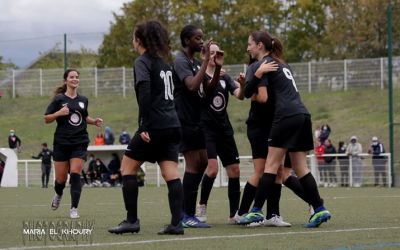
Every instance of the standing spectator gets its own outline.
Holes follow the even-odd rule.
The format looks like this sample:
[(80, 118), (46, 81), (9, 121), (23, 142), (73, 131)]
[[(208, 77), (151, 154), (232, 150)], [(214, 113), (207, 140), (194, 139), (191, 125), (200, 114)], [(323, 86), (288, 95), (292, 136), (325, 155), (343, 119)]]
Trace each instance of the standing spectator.
[[(341, 176), (341, 186), (344, 187), (348, 186), (349, 178), (349, 163), (348, 156), (339, 156), (337, 157), (339, 164)], [(347, 145), (342, 141), (340, 141), (338, 145), (338, 148), (337, 153), (340, 154), (346, 154), (347, 150)]]
[(386, 173), (385, 169), (386, 161), (385, 156), (380, 155), (385, 152), (384, 146), (383, 145), (378, 139), (375, 135), (373, 138), (372, 136), (372, 142), (369, 148), (368, 153), (373, 155), (372, 158), (372, 163), (374, 170), (375, 181), (374, 185), (377, 186), (379, 185), (379, 178), (381, 174), (382, 176), (382, 183), (384, 187), (386, 183)]
[[(329, 186), (336, 187), (337, 183), (336, 172), (336, 161), (335, 156), (325, 156), (324, 159), (325, 163), (325, 167), (327, 170), (329, 177)], [(331, 142), (330, 138), (325, 141), (325, 154), (336, 154), (336, 149)]]
[(361, 187), (363, 179), (362, 174), (362, 164), (361, 157), (358, 155), (362, 153), (362, 146), (361, 144), (357, 142), (357, 138), (356, 136), (352, 136), (350, 140), (350, 144), (348, 145), (346, 153), (350, 156), (351, 161), (352, 165), (353, 183), (354, 188), (355, 187)]
[(8, 139), (9, 147), (15, 151), (15, 153), (19, 153), (20, 152), (21, 142), (20, 138), (16, 135), (14, 130), (10, 130)]
[(49, 176), (50, 176), (52, 160), (53, 153), (48, 147), (47, 143), (42, 143), (42, 149), (37, 156), (32, 156), (33, 159), (42, 159), (41, 168), (42, 173), (41, 177), (42, 183), (42, 188), (48, 188)]
[(129, 144), (130, 140), (131, 140), (130, 136), (126, 130), (127, 129), (123, 129), (119, 137), (119, 140), (120, 144), (125, 145)]
[(106, 127), (105, 130), (104, 138), (105, 144), (106, 145), (113, 145), (115, 140), (113, 132), (112, 132), (110, 127)]
[(5, 162), (1, 159), (0, 160), (0, 185), (1, 183), (2, 177), (4, 170), (5, 166)]
[(317, 147), (315, 148), (315, 152), (317, 160), (319, 174), (320, 180), (320, 185), (323, 186), (328, 186), (328, 175), (326, 165), (325, 167), (325, 162), (323, 154), (325, 153), (325, 145), (319, 142), (317, 142)]
[(329, 125), (327, 124), (325, 124), (321, 126), (320, 135), (319, 134), (319, 139), (322, 145), (323, 143), (324, 145), (325, 140), (327, 140), (328, 139), (331, 132), (331, 129)]

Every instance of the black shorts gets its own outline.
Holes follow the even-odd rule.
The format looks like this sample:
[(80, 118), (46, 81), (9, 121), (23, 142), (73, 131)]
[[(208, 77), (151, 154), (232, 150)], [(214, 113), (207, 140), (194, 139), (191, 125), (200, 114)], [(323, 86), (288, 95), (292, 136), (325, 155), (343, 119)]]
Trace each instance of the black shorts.
[(73, 158), (77, 158), (82, 159), (86, 161), (88, 144), (86, 143), (84, 144), (70, 145), (66, 145), (54, 144), (53, 147), (53, 160), (56, 161), (60, 162), (67, 161)]
[(228, 166), (232, 164), (240, 163), (238, 150), (236, 144), (233, 134), (229, 135), (223, 133), (223, 132), (217, 133), (208, 129), (204, 129), (208, 159), (217, 159), (218, 155), (224, 167)]
[(178, 154), (179, 142), (181, 138), (180, 128), (170, 128), (172, 129), (167, 129), (149, 132), (150, 139), (150, 143), (144, 142), (137, 131), (134, 136), (130, 142), (124, 154), (128, 157), (135, 160), (140, 161), (147, 161), (152, 163), (156, 162), (167, 161), (171, 161), (178, 162)]
[(251, 146), (252, 155), (252, 159), (267, 158), (268, 152), (268, 141), (269, 127), (265, 126), (266, 127), (256, 126), (247, 126), (247, 136)]
[(268, 141), (269, 146), (280, 148), (286, 148), (290, 152), (295, 152), (308, 151), (314, 149), (313, 136), (312, 129), (311, 116), (306, 114), (300, 114), (284, 118), (278, 121), (274, 121), (272, 125)]
[(199, 126), (192, 127), (188, 126), (182, 126), (182, 138), (179, 145), (179, 151), (183, 153), (188, 151), (192, 151), (197, 150), (206, 149), (205, 139), (204, 134), (202, 130)]

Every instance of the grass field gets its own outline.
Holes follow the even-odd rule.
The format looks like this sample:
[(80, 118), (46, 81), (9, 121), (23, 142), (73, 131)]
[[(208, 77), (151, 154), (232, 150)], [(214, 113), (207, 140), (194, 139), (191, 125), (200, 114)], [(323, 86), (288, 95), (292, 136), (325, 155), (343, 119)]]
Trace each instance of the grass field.
[(400, 188), (374, 188), (321, 188), (320, 192), (333, 216), (329, 222), (316, 229), (307, 229), (302, 226), (309, 217), (307, 205), (292, 194), (290, 190), (283, 188), (281, 204), (281, 215), (294, 226), (287, 228), (251, 228), (226, 224), (228, 209), (227, 192), (226, 188), (215, 188), (212, 193), (208, 207), (208, 221), (213, 227), (209, 229), (185, 229), (185, 236), (159, 236), (155, 233), (165, 224), (169, 222), (169, 211), (166, 188), (146, 187), (139, 190), (139, 216), (141, 220), (141, 230), (139, 234), (112, 235), (107, 232), (107, 228), (120, 222), (125, 216), (121, 188), (84, 188), (79, 209), (81, 218), (77, 220), (83, 226), (88, 222), (95, 224), (90, 238), (84, 238), (57, 240), (44, 239), (36, 240), (23, 235), (24, 222), (71, 223), (69, 216), (69, 189), (65, 189), (65, 197), (58, 211), (50, 211), (50, 201), (53, 195), (53, 189), (29, 188), (0, 188), (0, 248), (29, 249), (65, 248), (118, 249), (263, 249), (400, 249)]

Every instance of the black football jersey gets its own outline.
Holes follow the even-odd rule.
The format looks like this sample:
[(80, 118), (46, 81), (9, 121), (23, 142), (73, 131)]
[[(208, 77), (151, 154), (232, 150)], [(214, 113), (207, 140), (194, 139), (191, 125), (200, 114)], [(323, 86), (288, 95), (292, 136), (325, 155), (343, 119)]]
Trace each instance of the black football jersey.
[(61, 116), (56, 119), (57, 125), (56, 130), (54, 134), (54, 144), (65, 145), (72, 145), (89, 143), (89, 139), (87, 129), (87, 124), (86, 119), (88, 116), (88, 99), (84, 96), (78, 95), (74, 98), (70, 98), (63, 93), (55, 96), (52, 101), (47, 108), (45, 115), (52, 114), (60, 110), (62, 107), (67, 106), (69, 109), (69, 114), (65, 116)]
[[(274, 72), (270, 72), (266, 74), (262, 77), (261, 82), (266, 84), (268, 91), (269, 98), (273, 99), (274, 107), (274, 120), (280, 120), (280, 119), (298, 114), (309, 114), (307, 109), (302, 102), (290, 67), (286, 64), (279, 63), (277, 62), (279, 66), (278, 70)], [(274, 61), (272, 57), (269, 56), (262, 60), (262, 62), (268, 61), (266, 62)]]
[[(152, 56), (148, 53), (144, 53), (135, 60), (134, 67), (135, 90), (139, 108), (139, 126), (144, 125), (149, 131), (163, 129), (180, 127), (180, 125), (175, 108), (173, 92), (174, 87), (171, 67), (160, 57)], [(143, 92), (151, 93), (146, 101), (150, 105), (147, 107), (142, 105), (142, 97)]]
[(180, 120), (183, 126), (198, 126), (200, 122), (201, 115), (201, 106), (202, 88), (202, 84), (199, 90), (195, 91), (191, 91), (185, 86), (184, 79), (189, 76), (195, 76), (199, 70), (201, 66), (201, 62), (194, 58), (192, 62), (181, 50), (177, 55), (175, 60), (173, 64), (174, 72), (174, 84), (175, 86), (174, 93), (176, 109)]
[[(210, 95), (204, 97), (202, 101), (202, 108), (201, 117), (202, 123), (209, 127), (217, 129), (218, 128), (222, 131), (232, 134), (233, 130), (229, 120), (229, 117), (227, 111), (227, 107), (229, 100), (229, 94), (233, 95), (234, 91), (238, 88), (234, 81), (228, 74), (223, 74), (220, 78), (213, 91)], [(211, 81), (212, 77), (207, 75), (206, 76), (206, 80)]]

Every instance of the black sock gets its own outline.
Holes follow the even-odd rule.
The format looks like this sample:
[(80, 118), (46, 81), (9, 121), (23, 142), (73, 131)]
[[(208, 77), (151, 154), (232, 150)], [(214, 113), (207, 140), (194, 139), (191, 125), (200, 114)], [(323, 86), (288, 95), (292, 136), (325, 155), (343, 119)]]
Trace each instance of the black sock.
[(269, 200), (267, 202), (267, 213), (266, 218), (269, 219), (274, 215), (280, 216), (280, 209), (279, 204), (280, 202), (282, 185), (280, 184), (276, 184), (276, 182), (273, 186), (273, 188), (271, 191), (271, 196)]
[(238, 177), (236, 178), (229, 178), (228, 183), (228, 194), (230, 210), (230, 217), (232, 218), (235, 214), (238, 209), (240, 200), (240, 178)]
[(215, 176), (214, 178), (209, 177), (207, 174), (204, 174), (201, 184), (201, 192), (199, 204), (202, 204), (207, 205), (208, 200), (215, 180)]
[(183, 197), (183, 189), (182, 184), (180, 179), (179, 178), (177, 179), (171, 180), (167, 182), (168, 189), (168, 193), (169, 205), (172, 217), (171, 220), (171, 224), (175, 226), (176, 226), (181, 222), (182, 218)]
[(198, 189), (200, 183), (202, 179), (203, 175), (202, 173), (190, 173), (186, 172), (185, 171), (183, 180), (183, 184), (184, 204), (183, 202), (184, 210), (185, 214), (189, 216), (194, 216), (195, 214), (197, 197)]
[(137, 209), (138, 189), (137, 176), (135, 175), (124, 175), (126, 176), (122, 176), (122, 182), (123, 184), (122, 189), (125, 206), (125, 207), (127, 211), (127, 221), (131, 223), (135, 223), (137, 220)]
[[(264, 196), (267, 201), (267, 207), (268, 205), (272, 207), (272, 210), (276, 209), (276, 201), (277, 197), (278, 197), (276, 192), (277, 190), (275, 182), (277, 175), (277, 174), (264, 173), (260, 181), (258, 189), (265, 194), (264, 195)], [(272, 213), (271, 211), (267, 211), (267, 214)], [(270, 208), (266, 210), (271, 210), (271, 208)], [(279, 193), (279, 197), (280, 199), (280, 195)], [(279, 203), (278, 201), (278, 205), (279, 207)]]
[(46, 172), (45, 181), (45, 186), (47, 189), (49, 181), (49, 175), (51, 174), (47, 173)]
[(266, 199), (265, 195), (265, 191), (260, 188), (260, 186), (265, 186), (264, 180), (261, 178), (260, 177), (259, 184), (259, 185), (256, 191), (254, 199), (254, 203), (253, 207), (256, 208), (260, 209), (262, 208), (264, 204)]
[(322, 201), (320, 197), (316, 182), (314, 178), (311, 173), (307, 174), (301, 178), (299, 180), (303, 188), (306, 195), (307, 199), (312, 206), (313, 206), (314, 210), (318, 208), (323, 205)]
[(56, 181), (55, 180), (55, 184), (54, 188), (57, 195), (62, 196), (63, 194), (63, 190), (65, 187), (65, 183), (63, 183), (61, 184)]
[(257, 189), (258, 188), (254, 186), (247, 182), (244, 188), (243, 194), (241, 202), (238, 213), (238, 215), (242, 215), (249, 212), (250, 207), (254, 199)]
[(76, 208), (78, 207), (81, 194), (82, 186), (80, 180), (80, 174), (76, 173), (71, 173), (70, 176), (70, 184), (71, 204), (71, 208)]
[(284, 185), (290, 189), (299, 197), (307, 203), (309, 204), (309, 202), (307, 199), (306, 195), (302, 186), (298, 178), (294, 176), (290, 175), (284, 183)]

